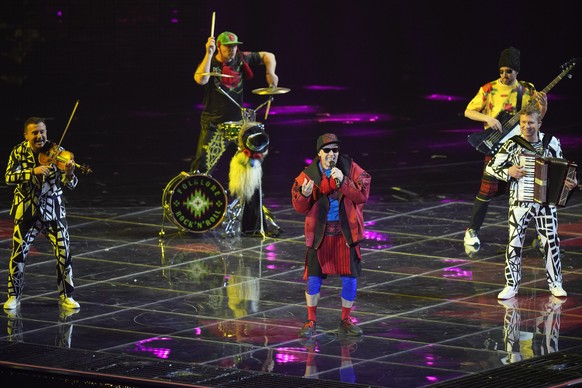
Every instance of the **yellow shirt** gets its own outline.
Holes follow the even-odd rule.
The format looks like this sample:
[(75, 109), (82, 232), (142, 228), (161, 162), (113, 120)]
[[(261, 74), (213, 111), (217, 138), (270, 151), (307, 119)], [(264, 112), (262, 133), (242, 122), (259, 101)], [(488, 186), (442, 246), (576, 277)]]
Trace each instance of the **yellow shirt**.
[(467, 106), (467, 110), (473, 110), (494, 117), (496, 117), (503, 111), (510, 115), (517, 113), (516, 110), (518, 91), (520, 87), (523, 89), (523, 96), (520, 110), (528, 103), (535, 91), (534, 85), (530, 83), (522, 81), (518, 81), (514, 85), (508, 86), (502, 83), (498, 79), (481, 86), (475, 97), (471, 100)]

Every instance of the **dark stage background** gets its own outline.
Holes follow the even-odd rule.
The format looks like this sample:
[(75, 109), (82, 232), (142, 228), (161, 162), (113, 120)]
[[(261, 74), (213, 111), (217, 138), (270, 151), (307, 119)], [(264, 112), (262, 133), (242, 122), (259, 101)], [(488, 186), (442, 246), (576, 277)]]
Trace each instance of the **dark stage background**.
[[(381, 112), (415, 120), (421, 112), (421, 97), (436, 94), (451, 98), (446, 107), (434, 109), (426, 119), (460, 118), (466, 104), (480, 85), (497, 77), (497, 63), (500, 50), (512, 44), (522, 50), (520, 79), (532, 81), (540, 90), (560, 72), (559, 66), (581, 53), (579, 16), (575, 1), (557, 0), (537, 6), (527, 1), (492, 1), (486, 2), (452, 1), (179, 1), (127, 0), (102, 2), (88, 1), (21, 1), (3, 1), (0, 17), (1, 84), (3, 99), (0, 118), (3, 131), (2, 156), (21, 138), (21, 126), (27, 116), (38, 115), (54, 119), (49, 124), (49, 133), (55, 141), (61, 136), (76, 100), (81, 102), (62, 146), (74, 152), (79, 162), (97, 162), (104, 155), (115, 157), (136, 168), (161, 162), (157, 148), (175, 148), (175, 169), (185, 168), (196, 140), (202, 91), (192, 80), (193, 71), (203, 55), (205, 42), (210, 30), (212, 11), (216, 12), (215, 36), (224, 30), (234, 31), (244, 43), (242, 49), (271, 51), (276, 53), (281, 87), (289, 87), (292, 92), (275, 100), (274, 106), (326, 104), (329, 110)], [(158, 133), (145, 134), (125, 116), (128, 111), (137, 116), (150, 116), (154, 120), (169, 113), (183, 117), (182, 128), (171, 136), (161, 120)], [(572, 106), (580, 106), (579, 82), (562, 81), (551, 93), (550, 108), (543, 127), (548, 128), (553, 124), (553, 110), (566, 95), (575, 96)], [(263, 74), (257, 75), (247, 90), (246, 102), (256, 106), (263, 101), (248, 93), (248, 89), (266, 87)], [(347, 92), (335, 94), (309, 91), (314, 84)], [(277, 133), (278, 138), (293, 134)], [(467, 126), (479, 126), (467, 120)]]

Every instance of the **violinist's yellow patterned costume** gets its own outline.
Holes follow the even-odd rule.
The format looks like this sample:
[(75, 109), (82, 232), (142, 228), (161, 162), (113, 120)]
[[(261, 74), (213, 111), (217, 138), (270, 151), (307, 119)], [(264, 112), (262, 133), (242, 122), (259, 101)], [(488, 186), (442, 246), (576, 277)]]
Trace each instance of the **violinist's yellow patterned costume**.
[[(31, 118), (25, 122), (25, 137), (30, 128), (41, 128), (36, 135), (30, 134), (28, 139), (14, 147), (9, 157), (5, 177), (7, 185), (14, 186), (14, 197), (10, 213), (14, 220), (13, 244), (9, 262), (8, 287), (9, 300), (4, 304), (4, 309), (13, 309), (19, 306), (23, 288), (24, 271), (26, 258), (35, 239), (40, 232), (46, 235), (52, 246), (57, 260), (57, 285), (62, 306), (78, 308), (78, 304), (69, 297), (74, 291), (69, 235), (62, 186), (74, 190), (79, 180), (74, 174), (69, 176), (54, 165), (48, 166), (45, 174), (35, 174), (34, 170), (40, 166), (34, 145), (46, 144), (46, 129), (43, 118)], [(72, 305), (68, 306), (69, 301)]]

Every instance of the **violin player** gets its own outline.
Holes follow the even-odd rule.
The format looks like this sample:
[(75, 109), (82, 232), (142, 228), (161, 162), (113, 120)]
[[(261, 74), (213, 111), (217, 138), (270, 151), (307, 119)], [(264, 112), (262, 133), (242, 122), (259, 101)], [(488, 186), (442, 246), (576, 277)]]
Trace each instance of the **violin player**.
[(79, 181), (74, 172), (75, 168), (75, 161), (70, 159), (60, 165), (51, 159), (43, 152), (50, 143), (47, 137), (45, 119), (38, 117), (29, 117), (24, 124), (24, 141), (14, 147), (10, 154), (5, 175), (6, 184), (14, 187), (14, 195), (10, 214), (14, 220), (13, 238), (8, 270), (8, 298), (3, 306), (5, 310), (13, 310), (19, 308), (23, 291), (25, 262), (31, 247), (39, 233), (44, 233), (53, 248), (57, 263), (57, 288), (59, 292), (59, 306), (66, 309), (79, 309), (80, 305), (71, 297), (74, 291), (72, 265), (68, 227), (62, 186), (73, 190)]

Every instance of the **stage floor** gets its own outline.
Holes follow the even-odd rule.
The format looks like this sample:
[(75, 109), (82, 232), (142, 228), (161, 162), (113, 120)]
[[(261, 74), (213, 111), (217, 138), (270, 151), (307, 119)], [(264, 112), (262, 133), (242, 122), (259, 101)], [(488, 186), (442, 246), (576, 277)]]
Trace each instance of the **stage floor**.
[[(225, 237), (221, 226), (201, 234), (178, 229), (171, 214), (162, 212), (163, 193), (171, 180), (189, 167), (199, 112), (162, 110), (149, 114), (133, 111), (107, 116), (81, 116), (75, 126), (92, 126), (92, 143), (82, 142), (83, 134), (73, 135), (69, 143), (80, 162), (91, 162), (94, 174), (80, 177), (79, 189), (66, 194), (74, 263), (75, 297), (82, 307), (76, 314), (58, 309), (53, 258), (47, 240), (39, 237), (28, 259), (22, 305), (17, 311), (1, 314), (2, 365), (44, 369), (87, 376), (113, 376), (114, 381), (131, 378), (196, 386), (244, 386), (242, 377), (276, 377), (278, 386), (325, 386), (347, 383), (381, 387), (417, 387), (446, 383), (558, 353), (582, 354), (582, 252), (582, 192), (574, 193), (567, 207), (559, 210), (562, 263), (567, 298), (555, 299), (548, 291), (540, 252), (532, 245), (534, 230), (528, 231), (528, 248), (524, 251), (522, 287), (516, 299), (501, 303), (495, 298), (504, 285), (504, 248), (506, 241), (507, 195), (493, 201), (480, 237), (483, 245), (477, 252), (466, 251), (462, 241), (479, 183), (482, 155), (467, 145), (466, 136), (477, 127), (459, 114), (464, 103), (442, 110), (441, 102), (431, 101), (417, 115), (390, 117), (375, 112), (339, 113), (317, 106), (295, 115), (292, 105), (274, 107), (265, 127), (271, 136), (272, 149), (264, 164), (264, 201), (284, 231), (279, 237)], [(315, 153), (315, 138), (326, 131), (336, 132), (344, 141), (342, 149), (372, 174), (371, 197), (365, 208), (366, 240), (362, 245), (364, 275), (360, 279), (353, 316), (365, 333), (360, 339), (338, 338), (337, 329), (341, 313), (340, 280), (334, 276), (324, 281), (318, 316), (319, 335), (310, 342), (297, 337), (306, 315), (302, 275), (305, 252), (302, 216), (293, 210), (289, 196), (292, 180)], [(6, 279), (12, 227), (8, 213), (11, 190), (3, 185), (0, 212), (0, 246), (3, 257), (0, 278)], [(580, 157), (579, 122), (556, 123), (555, 133), (574, 157)], [(546, 370), (547, 381), (570, 381), (581, 377), (580, 369), (571, 374), (564, 365)], [(225, 167), (230, 156), (225, 156), (214, 178), (226, 186)], [(43, 350), (33, 357), (17, 357), (19, 350), (33, 346)], [(506, 344), (508, 338), (519, 338), (519, 346), (508, 352)], [(543, 376), (529, 385), (544, 384)], [(513, 375), (521, 383), (524, 373)], [(60, 135), (57, 124), (50, 129)]]

